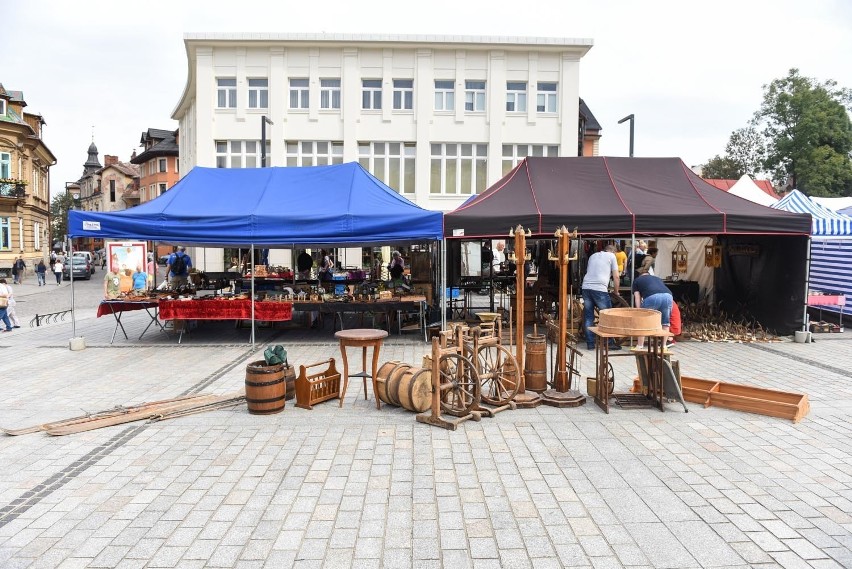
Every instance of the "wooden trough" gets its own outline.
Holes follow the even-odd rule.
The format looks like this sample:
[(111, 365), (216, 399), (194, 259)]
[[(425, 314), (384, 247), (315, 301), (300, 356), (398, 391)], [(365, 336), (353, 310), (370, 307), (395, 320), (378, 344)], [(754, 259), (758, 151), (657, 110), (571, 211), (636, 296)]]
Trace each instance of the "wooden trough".
[(750, 386), (682, 376), (683, 396), (688, 401), (701, 404), (705, 407), (714, 406), (741, 411), (788, 419), (798, 423), (810, 410), (807, 394), (788, 392)]

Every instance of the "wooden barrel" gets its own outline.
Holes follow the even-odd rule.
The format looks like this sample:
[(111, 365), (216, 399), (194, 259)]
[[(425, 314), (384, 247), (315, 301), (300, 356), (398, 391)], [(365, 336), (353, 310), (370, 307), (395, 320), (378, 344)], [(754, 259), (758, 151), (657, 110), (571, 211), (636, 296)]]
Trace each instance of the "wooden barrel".
[(250, 414), (272, 414), (280, 412), (284, 409), (286, 392), (284, 364), (267, 365), (265, 361), (259, 360), (246, 365), (246, 374), (245, 385), (247, 406)]
[(376, 389), (378, 398), (382, 402), (399, 406), (399, 401), (395, 399), (396, 393), (396, 386), (391, 390), (390, 382), (398, 372), (403, 371), (411, 367), (410, 365), (394, 360), (382, 364), (377, 371), (376, 379), (377, 385)]
[(285, 400), (292, 400), (295, 395), (295, 382), (296, 376), (295, 367), (285, 363), (284, 368), (284, 375), (286, 387), (286, 391)]
[(526, 336), (525, 349), (525, 389), (530, 391), (541, 392), (546, 391), (547, 385), (546, 336), (538, 334), (529, 334)]
[(409, 367), (394, 374), (388, 385), (390, 399), (398, 401), (398, 405), (410, 411), (423, 412), (430, 408), (432, 400), (432, 382), (431, 369), (413, 368)]

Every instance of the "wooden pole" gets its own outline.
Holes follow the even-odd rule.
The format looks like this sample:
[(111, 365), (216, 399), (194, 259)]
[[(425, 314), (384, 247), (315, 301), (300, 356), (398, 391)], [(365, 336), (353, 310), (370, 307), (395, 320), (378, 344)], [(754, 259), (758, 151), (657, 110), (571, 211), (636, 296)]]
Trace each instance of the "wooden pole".
[(525, 285), (526, 278), (524, 273), (526, 257), (525, 241), (526, 237), (523, 227), (519, 225), (514, 229), (516, 265), (516, 304), (515, 308), (516, 314), (516, 359), (520, 375), (520, 385), (514, 401), (518, 408), (533, 408), (541, 404), (541, 398), (536, 392), (525, 392), (525, 376), (524, 353), (525, 348), (524, 335), (524, 307)]

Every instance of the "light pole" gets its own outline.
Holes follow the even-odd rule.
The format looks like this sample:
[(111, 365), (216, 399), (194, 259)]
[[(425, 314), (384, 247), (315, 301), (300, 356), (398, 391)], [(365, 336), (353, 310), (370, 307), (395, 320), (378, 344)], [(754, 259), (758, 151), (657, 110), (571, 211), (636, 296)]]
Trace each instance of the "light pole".
[(630, 121), (629, 144), (629, 157), (634, 157), (634, 114), (631, 114), (618, 121), (618, 124), (621, 124), (628, 120)]
[(265, 115), (261, 117), (261, 167), (266, 167), (266, 124), (274, 125), (274, 123)]

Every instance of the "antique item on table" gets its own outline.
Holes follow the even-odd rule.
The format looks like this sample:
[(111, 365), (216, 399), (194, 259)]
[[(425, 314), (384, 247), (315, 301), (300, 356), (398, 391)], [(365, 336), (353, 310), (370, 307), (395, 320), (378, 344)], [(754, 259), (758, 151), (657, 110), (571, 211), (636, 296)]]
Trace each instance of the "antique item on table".
[(688, 252), (682, 240), (678, 242), (672, 252), (672, 260), (671, 264), (673, 273), (672, 274), (672, 280), (678, 280), (682, 274), (686, 273), (688, 269)]

